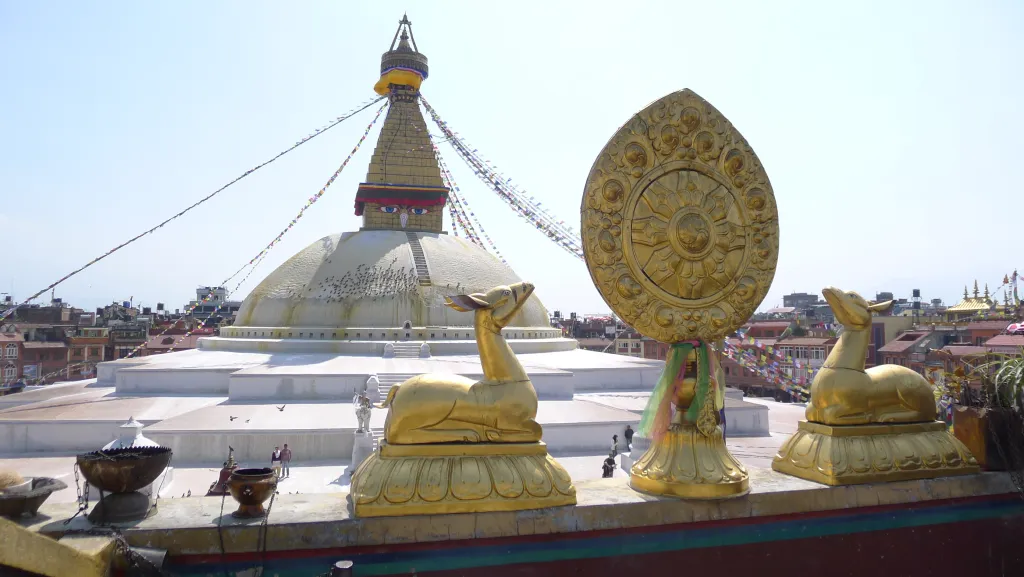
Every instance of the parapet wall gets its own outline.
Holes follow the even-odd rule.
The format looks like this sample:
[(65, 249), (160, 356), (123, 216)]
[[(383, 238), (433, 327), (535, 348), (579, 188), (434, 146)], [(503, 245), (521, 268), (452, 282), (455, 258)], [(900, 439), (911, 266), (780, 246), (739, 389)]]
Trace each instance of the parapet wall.
[[(723, 501), (684, 501), (644, 495), (630, 489), (622, 477), (577, 483), (579, 505), (536, 511), (354, 519), (348, 513), (347, 494), (277, 495), (269, 516), (266, 554), (257, 551), (259, 524), (232, 519), (233, 499), (208, 498), (162, 499), (157, 514), (123, 530), (132, 545), (166, 549), (179, 566), (175, 575), (204, 575), (212, 571), (208, 563), (267, 561), (267, 571), (290, 569), (303, 562), (324, 572), (328, 560), (351, 559), (367, 575), (429, 574), (498, 576), (520, 574), (527, 564), (530, 576), (565, 575), (569, 567), (588, 566), (587, 575), (623, 575), (622, 571), (669, 569), (674, 565), (697, 569), (760, 567), (761, 574), (776, 575), (780, 567), (832, 575), (935, 575), (940, 568), (972, 567), (971, 575), (1020, 575), (1024, 568), (1019, 546), (1014, 545), (1024, 525), (1024, 504), (1008, 475), (999, 473), (848, 487), (828, 487), (761, 469), (751, 469), (751, 495)], [(41, 519), (22, 523), (49, 536), (90, 528), (83, 515), (66, 527), (62, 521), (74, 513), (74, 504), (56, 504), (43, 507)], [(980, 538), (985, 546), (973, 547)]]

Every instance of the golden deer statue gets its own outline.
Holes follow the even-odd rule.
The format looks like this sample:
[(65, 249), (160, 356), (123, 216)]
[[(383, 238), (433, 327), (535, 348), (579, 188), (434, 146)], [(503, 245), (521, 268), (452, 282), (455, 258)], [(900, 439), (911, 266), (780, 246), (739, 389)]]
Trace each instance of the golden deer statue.
[(908, 480), (978, 473), (978, 463), (965, 446), (949, 432), (945, 422), (938, 421), (934, 389), (924, 377), (904, 366), (883, 365), (864, 370), (872, 313), (889, 310), (893, 302), (870, 303), (858, 294), (829, 287), (822, 291), (838, 322), (844, 326), (844, 331), (812, 382), (806, 418), (798, 424), (797, 432), (784, 442), (772, 462), (774, 471), (833, 486)]
[(850, 425), (933, 422), (938, 418), (933, 388), (925, 377), (910, 369), (899, 365), (881, 365), (865, 370), (865, 361), (869, 340), (872, 312), (883, 312), (892, 307), (892, 301), (871, 304), (858, 294), (829, 287), (822, 291), (837, 320), (845, 329), (813, 381), (811, 388), (811, 398), (806, 411), (807, 421), (831, 425)]
[(522, 282), (476, 294), (447, 297), (445, 305), (462, 312), (474, 311), (474, 323), (484, 379), (477, 381), (456, 375), (422, 374), (392, 387), (379, 408), (388, 408), (383, 443), (353, 472), (350, 497), (355, 517), (449, 514), (536, 509), (576, 504), (576, 494), (569, 473), (547, 453), (540, 426), (536, 421), (538, 397), (529, 377), (500, 332), (512, 319), (534, 292), (533, 284)]
[(534, 292), (533, 284), (522, 282), (508, 286), (499, 286), (483, 294), (463, 295), (446, 298), (446, 305), (461, 312), (474, 311), (474, 324), (484, 377), (481, 381), (476, 381), (457, 375), (431, 374), (419, 375), (391, 388), (380, 408), (390, 408), (385, 425), (385, 440), (391, 444), (424, 444), (454, 442), (528, 443), (541, 440), (542, 428), (535, 421), (538, 403), (536, 392), (528, 376), (500, 332)]

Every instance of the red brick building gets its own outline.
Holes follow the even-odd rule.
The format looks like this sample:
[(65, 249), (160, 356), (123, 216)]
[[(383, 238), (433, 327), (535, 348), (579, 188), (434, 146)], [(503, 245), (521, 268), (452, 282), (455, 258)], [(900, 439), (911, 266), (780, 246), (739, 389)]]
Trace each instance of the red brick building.
[(987, 340), (984, 345), (986, 348), (995, 353), (1018, 356), (1022, 354), (1024, 347), (1024, 335), (1010, 335), (998, 335)]
[(924, 346), (931, 337), (931, 331), (909, 331), (900, 335), (895, 339), (879, 348), (879, 353), (881, 357), (881, 364), (894, 364), (910, 368), (924, 375), (925, 371), (927, 349)]
[(36, 382), (40, 379), (47, 384), (66, 378), (66, 372), (68, 361), (68, 349), (65, 343), (58, 341), (28, 341), (23, 344), (24, 354), (22, 373), (27, 382)]
[(965, 327), (966, 337), (973, 346), (986, 346), (986, 342), (990, 339), (1004, 333), (1011, 321), (1007, 320), (982, 320), (969, 322)]
[(68, 364), (66, 378), (72, 380), (91, 378), (95, 373), (95, 365), (106, 360), (106, 349), (109, 342), (109, 329), (104, 327), (84, 327), (76, 329), (74, 335), (68, 338)]
[(786, 337), (777, 341), (775, 348), (781, 352), (780, 366), (789, 376), (804, 386), (809, 386), (815, 372), (823, 365), (825, 360), (839, 339), (832, 337), (819, 337), (803, 336), (801, 337)]
[(24, 358), (23, 348), (24, 340), (22, 334), (18, 332), (5, 332), (0, 333), (0, 383), (8, 383), (13, 382), (19, 379), (21, 375), (23, 358)]
[(781, 337), (786, 330), (791, 327), (793, 321), (756, 321), (747, 325), (745, 329), (746, 336), (762, 340), (767, 338), (772, 339)]

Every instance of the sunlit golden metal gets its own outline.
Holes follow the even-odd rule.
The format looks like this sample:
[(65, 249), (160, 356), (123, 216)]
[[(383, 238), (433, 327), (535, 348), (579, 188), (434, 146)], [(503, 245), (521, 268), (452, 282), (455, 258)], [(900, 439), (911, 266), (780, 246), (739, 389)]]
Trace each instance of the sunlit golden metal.
[(584, 254), (595, 285), (611, 308), (628, 324), (649, 338), (671, 343), (694, 339), (712, 342), (734, 331), (746, 321), (767, 294), (775, 272), (779, 247), (778, 214), (771, 184), (757, 156), (737, 130), (712, 105), (688, 89), (664, 96), (636, 114), (613, 136), (596, 159), (587, 180), (581, 207)]
[[(744, 494), (749, 491), (748, 475), (743, 465), (730, 454), (726, 446), (716, 407), (720, 408), (717, 398), (706, 401), (695, 422), (687, 420), (686, 411), (696, 398), (696, 353), (691, 351), (686, 362), (686, 376), (674, 394), (673, 403), (677, 406), (671, 426), (664, 436), (652, 442), (651, 446), (636, 461), (630, 469), (630, 484), (632, 488), (651, 494), (687, 498), (704, 499), (725, 498)], [(716, 376), (724, 389), (724, 373), (719, 366)]]
[(9, 520), (0, 518), (0, 573), (9, 574), (2, 569), (7, 567), (30, 574), (51, 577), (99, 577), (109, 575), (111, 563), (115, 554), (115, 542), (112, 536), (84, 536), (66, 537), (58, 541), (39, 533), (33, 532)]
[(978, 473), (980, 469), (974, 457), (962, 443), (949, 433), (943, 421), (882, 425), (829, 426), (801, 421), (795, 434), (783, 444), (771, 465), (774, 470), (801, 478), (832, 486), (896, 481)]
[(538, 399), (531, 380), (500, 332), (534, 292), (534, 285), (524, 282), (497, 287), (485, 293), (450, 297), (445, 304), (459, 311), (472, 311), (484, 377), (480, 382), (455, 375), (422, 374), (392, 387), (380, 408), (390, 409), (385, 423), (385, 443), (354, 472), (350, 491), (355, 516), (386, 516), (520, 510), (576, 504), (575, 489), (567, 472), (547, 454), (546, 446), (541, 442), (542, 428), (536, 421)]
[(881, 365), (865, 370), (865, 360), (870, 337), (871, 313), (888, 310), (893, 301), (871, 304), (858, 294), (830, 287), (822, 291), (838, 322), (844, 326), (841, 336), (812, 382), (810, 400), (806, 412), (807, 421), (830, 425), (859, 425), (875, 423), (915, 423), (935, 421), (937, 416), (934, 391), (927, 379), (911, 369), (896, 365)]
[(500, 286), (481, 294), (455, 296), (447, 299), (447, 306), (460, 311), (475, 311), (474, 322), (484, 379), (478, 381), (455, 375), (428, 374), (416, 376), (391, 388), (381, 407), (390, 408), (385, 425), (385, 438), (389, 444), (414, 444), (456, 442), (500, 442), (523, 443), (540, 441), (542, 430), (535, 420), (538, 402), (536, 392), (528, 375), (501, 334), (501, 330), (519, 310), (535, 290), (532, 284), (523, 282), (508, 286)]
[(922, 376), (910, 369), (895, 365), (881, 365), (864, 370), (872, 313), (884, 311), (893, 306), (891, 301), (871, 304), (858, 294), (829, 287), (823, 293), (843, 331), (838, 342), (813, 380), (805, 421), (801, 422), (797, 432), (781, 447), (771, 466), (777, 471), (829, 485), (840, 485), (936, 477), (979, 472), (977, 462), (966, 447), (948, 432), (944, 422), (936, 421), (937, 413), (933, 386)]
[[(586, 182), (581, 209), (584, 256), (594, 284), (613, 311), (637, 332), (661, 342), (715, 341), (741, 327), (764, 298), (773, 280), (778, 256), (778, 215), (771, 184), (754, 151), (721, 113), (688, 88), (662, 97), (639, 112), (617, 131), (597, 157)], [(691, 498), (716, 498), (744, 494), (749, 489), (746, 471), (727, 451), (718, 422), (725, 382), (723, 374), (717, 375), (717, 398), (694, 399), (698, 372), (690, 359), (687, 378), (673, 400), (677, 410), (672, 427), (635, 462), (631, 470), (631, 486), (645, 492)], [(693, 402), (702, 403), (696, 422), (687, 422), (684, 413)]]

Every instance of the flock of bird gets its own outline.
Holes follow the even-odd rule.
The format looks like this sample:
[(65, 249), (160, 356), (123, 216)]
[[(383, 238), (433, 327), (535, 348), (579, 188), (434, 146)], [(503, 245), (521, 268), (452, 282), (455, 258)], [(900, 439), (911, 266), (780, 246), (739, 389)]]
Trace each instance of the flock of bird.
[[(331, 303), (350, 302), (365, 298), (375, 300), (402, 298), (413, 299), (429, 306), (439, 305), (443, 303), (443, 296), (454, 295), (466, 290), (460, 283), (444, 285), (443, 289), (439, 286), (420, 286), (420, 278), (414, 267), (396, 266), (398, 258), (394, 257), (387, 266), (362, 264), (340, 276), (331, 275), (309, 285), (306, 290), (307, 296), (320, 295), (318, 299)], [(295, 298), (301, 295), (293, 294)]]
[[(287, 405), (285, 404), (286, 405), (279, 406), (275, 406), (275, 407), (279, 412), (283, 412), (285, 409)], [(240, 417), (236, 416), (229, 415), (229, 421), (232, 422), (239, 418)], [(246, 419), (244, 422), (246, 423), (250, 423), (251, 417), (250, 419)], [(234, 449), (230, 447), (229, 447), (229, 449)]]
[(418, 296), (419, 277), (413, 267), (395, 267), (397, 256), (385, 267), (376, 265), (370, 266), (362, 264), (358, 265), (355, 270), (349, 271), (339, 277), (331, 275), (308, 287), (307, 293), (319, 292), (324, 295), (321, 299), (329, 302), (341, 302), (348, 299), (370, 298), (374, 300), (388, 298), (393, 299), (397, 296)]

